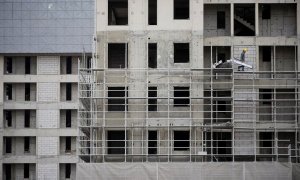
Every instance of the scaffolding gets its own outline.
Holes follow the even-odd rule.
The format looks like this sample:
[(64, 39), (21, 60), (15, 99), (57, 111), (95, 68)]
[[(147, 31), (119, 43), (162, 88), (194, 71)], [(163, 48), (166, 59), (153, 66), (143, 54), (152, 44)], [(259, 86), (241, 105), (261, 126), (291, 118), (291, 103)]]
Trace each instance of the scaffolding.
[[(119, 68), (98, 68), (97, 55), (92, 60), (83, 57), (79, 64), (79, 91), (80, 105), (78, 113), (78, 125), (79, 129), (78, 144), (78, 155), (82, 161), (91, 163), (114, 162), (211, 162), (234, 161), (263, 161), (300, 162), (299, 155), (299, 130), (298, 125), (299, 105), (299, 73), (296, 69), (292, 71), (257, 71), (250, 69), (243, 71), (237, 71), (237, 64), (227, 68), (215, 68), (211, 67), (199, 69), (187, 68), (151, 68), (147, 69)], [(211, 46), (211, 64), (214, 64), (213, 54)]]

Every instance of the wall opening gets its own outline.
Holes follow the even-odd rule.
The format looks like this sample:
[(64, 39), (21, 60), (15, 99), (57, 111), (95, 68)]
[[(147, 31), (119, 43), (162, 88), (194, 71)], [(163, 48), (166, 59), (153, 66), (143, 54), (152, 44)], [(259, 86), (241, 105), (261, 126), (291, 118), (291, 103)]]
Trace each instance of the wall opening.
[(148, 154), (157, 154), (157, 131), (148, 131)]
[(23, 177), (25, 178), (29, 178), (29, 164), (25, 163), (24, 166), (24, 172)]
[(127, 43), (109, 43), (108, 46), (108, 68), (127, 68), (128, 64), (128, 47)]
[(174, 0), (174, 19), (189, 19), (190, 12), (189, 12), (190, 10), (189, 5), (190, 7), (189, 2), (190, 4), (189, 0)]
[(5, 168), (5, 179), (8, 180), (12, 180), (12, 169), (11, 164), (4, 164)]
[(66, 101), (71, 101), (72, 99), (72, 83), (66, 83)]
[(231, 114), (232, 108), (231, 95), (231, 91), (223, 90), (217, 90), (213, 92), (213, 95), (215, 99), (213, 102), (213, 111), (214, 123), (220, 123), (231, 122)]
[(190, 97), (189, 87), (174, 87), (174, 107), (184, 107), (189, 106), (190, 102), (189, 96)]
[(71, 110), (66, 110), (66, 127), (68, 128), (72, 126), (72, 115)]
[(265, 62), (271, 62), (271, 54), (272, 56), (271, 52), (271, 48), (273, 47), (269, 46), (262, 46), (262, 61)]
[(234, 35), (237, 36), (255, 36), (255, 4), (235, 4), (234, 9)]
[(26, 153), (30, 152), (30, 137), (24, 137), (24, 152)]
[(151, 68), (157, 68), (157, 43), (149, 43), (148, 46), (148, 67)]
[(5, 137), (5, 153), (12, 153), (12, 138), (10, 137)]
[(71, 153), (71, 137), (68, 136), (64, 139), (66, 140), (65, 144), (66, 142), (65, 147), (65, 152), (67, 153)]
[(66, 59), (66, 74), (72, 74), (72, 57), (70, 56), (69, 55)]
[[(213, 159), (213, 161), (231, 161), (232, 159), (233, 158), (229, 156), (227, 157), (223, 155), (229, 155), (232, 154), (232, 133), (230, 132), (213, 132), (211, 135), (211, 132), (206, 132), (205, 134), (205, 138), (207, 142), (207, 144), (206, 145), (208, 154), (212, 154), (215, 155)], [(222, 155), (223, 156), (216, 156), (218, 155)]]
[(189, 61), (189, 43), (174, 43), (174, 63), (188, 63)]
[(108, 0), (108, 25), (128, 25), (128, 0)]
[(271, 5), (269, 4), (263, 4), (262, 7), (262, 19), (270, 19), (271, 17)]
[(30, 89), (30, 83), (25, 83), (25, 101), (30, 101), (30, 91), (31, 87)]
[(157, 111), (157, 87), (148, 87), (148, 111)]
[(5, 73), (8, 74), (12, 73), (13, 66), (13, 62), (12, 57), (6, 57), (5, 60)]
[(259, 141), (260, 149), (259, 147), (260, 151), (259, 150), (260, 154), (265, 154), (272, 155), (273, 151), (272, 153), (273, 145), (274, 133), (272, 132), (259, 132), (259, 139), (260, 143)]
[(148, 0), (148, 25), (157, 25), (157, 0)]
[(25, 57), (25, 74), (30, 74), (31, 72), (31, 57)]
[(66, 165), (65, 163), (65, 178), (67, 179), (71, 178), (71, 164), (67, 163)]
[[(126, 108), (127, 110), (125, 103), (126, 96), (125, 87), (108, 87), (108, 111), (125, 111)], [(126, 104), (128, 104), (127, 102)]]
[(8, 110), (5, 110), (5, 117), (6, 123), (6, 127), (12, 127), (12, 111)]
[(225, 29), (225, 20), (226, 16), (225, 15), (225, 11), (218, 11), (217, 14), (217, 29)]
[(185, 151), (189, 150), (190, 142), (190, 132), (188, 131), (174, 131), (174, 151)]
[(107, 153), (110, 154), (125, 154), (125, 131), (107, 131), (107, 150), (108, 150)]
[(30, 110), (25, 110), (24, 113), (24, 126), (25, 128), (29, 128), (30, 126), (30, 113), (31, 115)]
[(12, 89), (12, 84), (5, 84), (5, 88), (6, 100), (12, 100), (12, 93), (13, 87)]

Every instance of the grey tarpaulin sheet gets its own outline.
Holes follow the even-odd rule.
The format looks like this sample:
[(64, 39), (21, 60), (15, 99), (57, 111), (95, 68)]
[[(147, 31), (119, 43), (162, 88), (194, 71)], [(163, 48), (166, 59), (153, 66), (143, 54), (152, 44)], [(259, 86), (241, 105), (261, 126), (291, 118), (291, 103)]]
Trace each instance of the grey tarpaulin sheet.
[(295, 167), (290, 163), (268, 162), (220, 162), (216, 163), (212, 162), (196, 163), (179, 163), (173, 162), (175, 163), (77, 163), (77, 171), (76, 178), (82, 180), (100, 179), (127, 180), (169, 180), (180, 180), (184, 179), (199, 180), (273, 180), (293, 180), (292, 176), (298, 173), (300, 166)]

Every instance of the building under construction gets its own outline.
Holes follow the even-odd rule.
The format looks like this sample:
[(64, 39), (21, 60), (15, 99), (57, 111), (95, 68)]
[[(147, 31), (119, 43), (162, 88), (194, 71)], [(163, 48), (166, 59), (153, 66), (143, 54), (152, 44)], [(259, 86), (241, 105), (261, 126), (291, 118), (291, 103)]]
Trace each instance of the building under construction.
[[(82, 59), (79, 66), (79, 91), (80, 105), (78, 113), (79, 124), (78, 153), (80, 161), (77, 165), (77, 178), (94, 179), (98, 178), (107, 179), (207, 179), (290, 179), (300, 177), (295, 163), (299, 163), (299, 84), (298, 41), (300, 13), (299, 3), (293, 0), (237, 1), (220, 0), (216, 1), (182, 0), (98, 0), (96, 4), (95, 21), (94, 55), (92, 60)], [(249, 67), (245, 66), (243, 71), (238, 71), (239, 64), (232, 62), (226, 62), (218, 66), (213, 65), (221, 61), (239, 59), (244, 48), (246, 49), (245, 62)]]

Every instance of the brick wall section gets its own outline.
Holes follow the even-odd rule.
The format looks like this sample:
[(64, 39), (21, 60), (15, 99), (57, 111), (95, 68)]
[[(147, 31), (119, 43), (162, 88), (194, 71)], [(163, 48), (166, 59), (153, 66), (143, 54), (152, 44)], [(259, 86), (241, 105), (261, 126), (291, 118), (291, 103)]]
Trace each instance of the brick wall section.
[(39, 83), (38, 86), (38, 101), (43, 102), (57, 102), (59, 99), (59, 83)]
[(58, 123), (59, 125), (59, 110), (37, 110), (38, 127), (39, 128), (59, 128)]
[(59, 168), (58, 164), (53, 163), (49, 164), (45, 164), (39, 163), (37, 167), (37, 170), (38, 178), (36, 179), (47, 180), (45, 179), (50, 180), (57, 180), (58, 178), (58, 166)]
[(54, 155), (58, 155), (58, 149), (59, 141), (59, 137), (38, 137), (38, 155), (50, 155), (48, 156)]
[(37, 63), (38, 61), (38, 74), (43, 75), (56, 75), (60, 73), (60, 57), (58, 56), (38, 56)]

